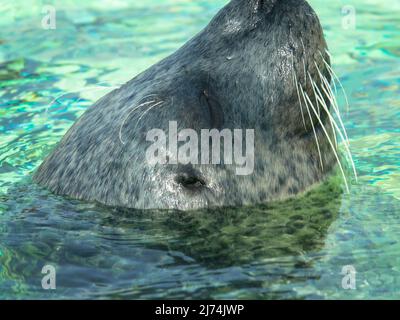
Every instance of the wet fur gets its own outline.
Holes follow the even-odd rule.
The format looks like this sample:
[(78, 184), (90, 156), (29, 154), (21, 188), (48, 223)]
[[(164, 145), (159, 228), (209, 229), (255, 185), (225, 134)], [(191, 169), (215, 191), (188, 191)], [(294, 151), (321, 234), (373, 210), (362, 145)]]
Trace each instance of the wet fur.
[[(98, 101), (77, 121), (39, 168), (34, 177), (37, 182), (57, 194), (85, 200), (96, 201), (107, 205), (130, 208), (163, 208), (192, 209), (204, 207), (249, 204), (287, 198), (303, 192), (324, 180), (335, 164), (333, 152), (315, 118), (305, 118), (306, 126), (302, 123), (298, 96), (293, 79), (293, 71), (304, 90), (312, 97), (313, 93), (311, 84), (305, 80), (303, 65), (318, 80), (314, 61), (325, 71), (324, 64), (319, 52), (325, 52), (326, 45), (318, 18), (308, 4), (301, 0), (279, 0), (273, 1), (233, 0), (219, 12), (206, 28), (174, 53)], [(196, 130), (211, 128), (255, 129), (255, 171), (250, 176), (237, 176), (233, 165), (160, 165), (152, 167), (146, 163), (145, 154), (150, 142), (146, 142), (146, 131), (156, 128), (167, 130), (169, 121), (178, 121), (178, 130), (189, 128)], [(176, 176), (183, 173), (200, 177), (205, 181), (205, 187), (190, 191), (176, 181)], [(315, 124), (324, 167), (321, 167), (311, 123)], [(332, 137), (332, 128), (324, 115), (325, 126)], [(161, 104), (148, 111), (157, 101)], [(323, 75), (330, 81), (329, 72)]]

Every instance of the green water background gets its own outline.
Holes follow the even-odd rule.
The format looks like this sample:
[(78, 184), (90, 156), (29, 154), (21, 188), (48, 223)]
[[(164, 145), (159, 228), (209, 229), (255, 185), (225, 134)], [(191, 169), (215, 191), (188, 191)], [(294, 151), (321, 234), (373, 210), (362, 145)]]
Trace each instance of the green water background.
[[(130, 214), (53, 196), (29, 182), (30, 175), (73, 123), (94, 101), (175, 50), (203, 28), (226, 1), (153, 0), (149, 1), (11, 1), (0, 0), (0, 298), (304, 298), (308, 299), (345, 298), (400, 298), (400, 98), (400, 2), (396, 0), (378, 1), (310, 1), (320, 18), (333, 59), (333, 65), (348, 94), (351, 110), (343, 114), (359, 176), (359, 183), (352, 182), (350, 194), (342, 193), (335, 183), (294, 203), (223, 210), (209, 214), (188, 215)], [(46, 263), (57, 267), (57, 290), (51, 292), (41, 289), (41, 269)], [(57, 29), (42, 30), (43, 5), (51, 3), (57, 8)], [(342, 266), (351, 265), (357, 270), (357, 290), (342, 289)], [(356, 27), (345, 30), (342, 8), (349, 5), (356, 9)], [(346, 104), (343, 95), (338, 95), (341, 105)]]

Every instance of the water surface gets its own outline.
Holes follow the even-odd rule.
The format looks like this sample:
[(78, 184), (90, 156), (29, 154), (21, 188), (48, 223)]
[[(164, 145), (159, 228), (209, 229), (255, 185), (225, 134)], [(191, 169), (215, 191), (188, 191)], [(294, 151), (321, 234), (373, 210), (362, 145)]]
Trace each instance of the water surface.
[[(68, 0), (57, 2), (57, 30), (42, 30), (41, 23), (43, 5), (52, 1), (0, 1), (0, 299), (87, 298), (263, 298), (327, 299), (332, 298), (400, 298), (400, 168), (400, 2), (396, 0), (310, 1), (320, 17), (333, 58), (333, 64), (348, 94), (351, 109), (343, 114), (359, 176), (358, 184), (352, 179), (350, 194), (345, 193), (336, 178), (305, 197), (284, 203), (185, 214), (176, 212), (125, 212), (55, 196), (31, 183), (31, 174), (74, 122), (94, 101), (175, 50), (200, 30), (226, 2), (221, 0), (84, 1)], [(57, 269), (57, 289), (49, 292), (41, 288), (42, 266), (52, 264)], [(343, 290), (341, 270), (346, 265), (354, 266), (357, 272), (357, 290)], [(346, 4), (356, 8), (356, 28), (345, 29), (342, 10)], [(340, 105), (345, 105), (344, 95), (339, 94)]]

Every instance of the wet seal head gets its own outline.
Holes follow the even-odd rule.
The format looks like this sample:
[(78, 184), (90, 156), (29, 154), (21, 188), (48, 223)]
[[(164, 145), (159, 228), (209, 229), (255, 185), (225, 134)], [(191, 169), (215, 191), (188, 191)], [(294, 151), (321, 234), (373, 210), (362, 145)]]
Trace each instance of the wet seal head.
[[(327, 47), (318, 17), (305, 0), (232, 0), (212, 20), (206, 28), (174, 53), (145, 71), (121, 87), (106, 95), (85, 112), (67, 133), (59, 144), (38, 169), (34, 177), (37, 182), (57, 194), (98, 202), (108, 205), (129, 208), (193, 209), (207, 207), (244, 205), (285, 199), (306, 191), (325, 179), (337, 163), (342, 170), (337, 152), (335, 127), (345, 137), (345, 130), (331, 117), (330, 110), (339, 111), (330, 85), (332, 74)], [(201, 137), (203, 130), (220, 134), (220, 143), (214, 145), (214, 136), (208, 136), (209, 149), (199, 148), (196, 154), (199, 159), (207, 158), (211, 149), (223, 152), (229, 149), (228, 138), (240, 145), (245, 154), (253, 146), (254, 154), (250, 156), (251, 173), (242, 175), (236, 173), (237, 166), (223, 157), (216, 163), (180, 161), (173, 154), (191, 134)], [(167, 134), (162, 138), (170, 138), (164, 151), (160, 149), (166, 161), (150, 164), (146, 157), (150, 145), (149, 132), (156, 129)], [(253, 133), (252, 144), (247, 143), (245, 133)], [(185, 137), (179, 137), (180, 131), (190, 128)], [(161, 136), (152, 135), (154, 144)], [(171, 134), (171, 123), (175, 124), (174, 130)], [(177, 142), (171, 150), (172, 140)]]

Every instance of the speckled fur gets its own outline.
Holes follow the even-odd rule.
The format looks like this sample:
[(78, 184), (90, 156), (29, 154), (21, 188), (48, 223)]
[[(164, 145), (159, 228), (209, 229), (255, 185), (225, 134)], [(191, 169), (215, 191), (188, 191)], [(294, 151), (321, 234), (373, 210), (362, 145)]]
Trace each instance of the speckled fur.
[[(335, 163), (334, 155), (322, 130), (317, 130), (325, 170), (321, 168), (310, 120), (306, 116), (307, 130), (303, 126), (298, 99), (292, 76), (294, 72), (308, 95), (313, 96), (310, 81), (304, 80), (303, 61), (314, 79), (318, 80), (314, 60), (330, 81), (319, 52), (325, 55), (326, 45), (318, 18), (310, 6), (304, 0), (232, 0), (214, 18), (206, 28), (173, 54), (148, 69), (118, 89), (113, 91), (94, 104), (72, 127), (35, 173), (35, 180), (55, 193), (73, 198), (99, 202), (107, 205), (131, 208), (164, 208), (191, 209), (214, 206), (250, 204), (287, 198), (307, 190), (324, 179), (329, 174)], [(197, 131), (208, 128), (255, 129), (255, 172), (248, 176), (237, 176), (233, 165), (195, 165), (191, 167), (176, 165), (159, 165), (152, 167), (146, 163), (145, 153), (150, 144), (146, 140), (147, 131), (154, 128), (167, 130), (169, 121), (178, 121), (178, 129), (191, 128)], [(177, 174), (186, 171), (201, 177), (207, 185), (190, 191), (175, 180)], [(129, 116), (122, 129), (124, 144), (119, 141), (120, 126), (136, 105), (154, 99), (164, 103), (150, 111), (138, 122), (144, 110), (140, 108)], [(328, 130), (332, 134), (327, 117), (322, 117)], [(313, 124), (318, 125), (317, 119), (313, 118)]]

